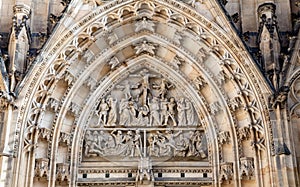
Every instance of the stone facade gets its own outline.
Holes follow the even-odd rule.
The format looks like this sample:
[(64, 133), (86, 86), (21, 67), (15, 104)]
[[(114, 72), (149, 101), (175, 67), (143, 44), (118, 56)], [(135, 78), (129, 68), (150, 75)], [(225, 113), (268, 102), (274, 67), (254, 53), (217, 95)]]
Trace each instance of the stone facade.
[(71, 186), (136, 186), (141, 187), (166, 186), (299, 186), (300, 141), (298, 140), (300, 111), (299, 34), (299, 2), (295, 0), (269, 1), (201, 0), (17, 0), (3, 0), (0, 4), (0, 69), (0, 141), (0, 186), (18, 187)]

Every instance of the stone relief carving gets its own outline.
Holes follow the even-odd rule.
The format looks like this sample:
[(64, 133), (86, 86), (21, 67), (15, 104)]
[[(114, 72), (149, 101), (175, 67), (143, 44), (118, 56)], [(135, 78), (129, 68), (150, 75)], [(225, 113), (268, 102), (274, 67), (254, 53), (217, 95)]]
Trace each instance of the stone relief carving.
[(57, 163), (56, 166), (56, 180), (59, 181), (68, 181), (70, 177), (69, 166), (69, 164), (65, 163)]
[(207, 86), (207, 83), (203, 77), (201, 76), (197, 76), (193, 81), (195, 84), (198, 90), (201, 90), (206, 84)]
[(154, 44), (144, 39), (145, 40), (143, 40), (140, 42), (136, 44), (135, 45), (136, 55), (138, 55), (142, 53), (147, 53), (151, 55), (155, 55), (156, 44)]
[(226, 142), (226, 144), (230, 143), (230, 135), (229, 131), (223, 131), (219, 133), (219, 140), (220, 144), (225, 144)]
[(250, 126), (242, 126), (244, 127), (240, 127), (238, 133), (239, 131), (239, 133), (241, 140), (245, 140), (244, 139), (248, 140), (249, 139), (251, 135), (251, 131)]
[(222, 108), (219, 102), (217, 100), (216, 102), (210, 103), (209, 107), (210, 105), (210, 108), (211, 114), (215, 115), (217, 113), (222, 110)]
[(233, 163), (231, 162), (223, 162), (225, 163), (221, 163), (220, 166), (220, 178), (219, 178), (221, 182), (228, 181), (232, 180), (233, 176)]
[(116, 57), (112, 57), (108, 63), (111, 67), (111, 69), (116, 69), (114, 68), (120, 65), (120, 62), (118, 58)]
[(180, 68), (180, 64), (181, 66), (184, 62), (184, 61), (181, 57), (175, 56), (171, 62), (171, 63), (177, 70)]
[(42, 138), (48, 140), (46, 141), (50, 141), (51, 137), (51, 130), (46, 128), (40, 128), (40, 135)]
[(207, 142), (204, 133), (199, 130), (180, 130), (176, 131), (170, 130), (143, 130), (143, 133), (139, 130), (125, 129), (119, 129), (109, 130), (103, 129), (99, 130), (93, 129), (86, 130), (84, 141), (85, 141), (85, 147), (84, 156), (89, 157), (119, 157), (123, 158), (130, 157), (146, 158), (147, 156), (154, 157), (194, 157), (199, 159), (203, 159), (207, 158)]
[(45, 177), (46, 179), (48, 176), (48, 171), (49, 173), (48, 166), (49, 162), (48, 158), (38, 158), (37, 160), (36, 158), (35, 165), (35, 177), (41, 178)]
[(251, 157), (244, 157), (240, 158), (240, 164), (241, 162), (240, 169), (240, 176), (244, 179), (251, 179), (251, 177), (253, 177), (255, 173), (254, 168), (254, 159)]
[(138, 32), (142, 30), (148, 30), (152, 32), (156, 31), (155, 30), (154, 28), (155, 24), (150, 20), (149, 20), (145, 17), (143, 17), (142, 20), (138, 21), (135, 25), (136, 26), (135, 31), (136, 32)]
[(152, 72), (147, 69), (143, 69), (136, 72), (129, 74), (127, 78), (116, 85), (108, 96), (101, 98), (100, 102), (95, 110), (95, 118), (97, 118), (97, 122), (89, 126), (95, 128), (100, 127), (134, 127), (176, 127), (191, 126), (195, 127), (200, 126), (200, 121), (194, 106), (190, 100), (184, 97), (178, 95), (178, 91), (174, 84), (162, 76)]
[(142, 158), (139, 163), (136, 179), (136, 182), (140, 182), (138, 183), (141, 184), (146, 185), (154, 181), (154, 175), (153, 173), (151, 159), (150, 161), (149, 157), (145, 157), (147, 158)]

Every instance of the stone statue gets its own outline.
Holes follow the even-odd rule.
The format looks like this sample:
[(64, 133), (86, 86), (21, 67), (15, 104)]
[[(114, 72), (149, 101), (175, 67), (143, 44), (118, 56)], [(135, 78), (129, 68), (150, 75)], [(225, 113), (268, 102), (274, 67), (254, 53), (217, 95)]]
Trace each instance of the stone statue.
[(166, 94), (168, 90), (168, 89), (176, 87), (174, 85), (170, 83), (165, 79), (164, 78), (160, 81), (162, 82), (158, 85), (153, 85), (154, 90), (155, 89), (158, 89), (159, 91), (159, 96), (163, 101), (165, 98)]
[(131, 74), (130, 77), (137, 77), (142, 79), (140, 83), (139, 82), (138, 87), (141, 87), (142, 103), (142, 105), (145, 105), (150, 94), (151, 95), (152, 95), (150, 85), (150, 78), (157, 78), (160, 76), (153, 74), (149, 73), (149, 70), (145, 69), (144, 69), (138, 74)]
[(136, 155), (140, 157), (141, 159), (142, 157), (142, 142), (140, 132), (139, 130), (136, 130), (134, 137), (133, 142), (135, 146), (135, 150), (134, 148), (132, 155), (131, 153), (131, 156), (136, 156)]
[(137, 120), (137, 124), (140, 126), (146, 126), (149, 122), (148, 115), (149, 111), (149, 107), (146, 105), (139, 107), (138, 115)]
[(178, 126), (186, 126), (186, 113), (185, 100), (186, 99), (182, 98), (178, 101), (177, 105), (178, 117)]
[(115, 99), (111, 97), (108, 100), (108, 104), (110, 108), (108, 115), (107, 125), (112, 126), (116, 126), (117, 119), (118, 115), (117, 108), (117, 99)]
[(197, 126), (198, 124), (198, 119), (196, 115), (195, 110), (191, 102), (187, 99), (185, 99), (185, 101), (186, 107), (185, 105), (186, 111), (187, 125), (192, 126)]
[(132, 117), (130, 109), (129, 102), (127, 99), (122, 99), (120, 105), (120, 125), (126, 126), (130, 125), (132, 121)]
[(150, 109), (150, 124), (148, 125), (152, 126), (156, 126), (161, 124), (160, 120), (159, 109), (160, 111), (159, 103), (158, 99), (154, 97), (154, 99), (153, 97), (151, 104), (148, 100), (148, 104)]
[(168, 120), (170, 117), (173, 123), (173, 126), (177, 126), (177, 123), (175, 117), (175, 113), (176, 115), (175, 111), (176, 103), (174, 98), (172, 97), (171, 97), (169, 102), (168, 105)]
[(107, 116), (109, 108), (109, 107), (104, 98), (101, 100), (101, 104), (100, 102), (99, 107), (97, 113), (99, 118), (98, 121), (98, 126), (99, 126), (103, 125), (101, 124), (106, 125), (107, 121)]

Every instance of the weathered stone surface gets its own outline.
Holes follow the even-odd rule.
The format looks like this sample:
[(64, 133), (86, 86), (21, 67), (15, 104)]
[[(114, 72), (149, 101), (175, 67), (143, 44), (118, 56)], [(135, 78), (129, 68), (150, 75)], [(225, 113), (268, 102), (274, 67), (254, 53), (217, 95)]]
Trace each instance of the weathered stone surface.
[(25, 186), (134, 186), (142, 187), (165, 186), (298, 186), (299, 135), (300, 97), (299, 48), (300, 42), (295, 35), (298, 30), (298, 3), (288, 0), (278, 2), (264, 1), (169, 0), (64, 0), (60, 1), (52, 0), (43, 2), (36, 0), (16, 1), (4, 0), (0, 4), (0, 126), (0, 186), (18, 187)]

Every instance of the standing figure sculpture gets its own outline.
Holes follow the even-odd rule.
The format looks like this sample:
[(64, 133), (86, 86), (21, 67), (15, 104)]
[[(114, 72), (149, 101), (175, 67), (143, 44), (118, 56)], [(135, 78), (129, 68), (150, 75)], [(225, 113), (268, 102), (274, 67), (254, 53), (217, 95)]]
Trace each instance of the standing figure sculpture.
[(152, 95), (150, 88), (150, 78), (158, 78), (159, 76), (154, 74), (150, 74), (149, 71), (150, 70), (144, 69), (139, 73), (141, 74), (133, 74), (129, 76), (131, 77), (135, 77), (142, 78), (141, 82), (138, 85), (138, 87), (141, 87), (142, 103), (142, 105), (145, 105), (147, 102), (147, 97), (148, 99), (149, 95)]
[(120, 105), (120, 125), (127, 126), (131, 124), (132, 120), (132, 118), (130, 108), (129, 101), (126, 100), (128, 99), (122, 99)]
[(99, 118), (98, 121), (98, 126), (105, 125), (106, 125), (107, 121), (107, 116), (109, 108), (109, 107), (104, 98), (101, 100), (101, 104), (100, 102), (99, 107), (97, 113)]
[(154, 89), (158, 89), (159, 91), (159, 97), (163, 100), (164, 100), (167, 93), (168, 89), (176, 87), (174, 85), (170, 83), (165, 79), (163, 78), (161, 81), (160, 85), (153, 85), (153, 86)]
[(191, 100), (186, 99), (185, 101), (186, 107), (186, 111), (187, 125), (192, 126), (197, 126), (198, 122), (198, 119), (196, 115), (195, 110), (191, 102), (189, 101)]
[(160, 125), (161, 121), (160, 123), (160, 119), (159, 110), (160, 110), (159, 103), (158, 99), (154, 97), (154, 99), (153, 97), (151, 104), (148, 100), (148, 104), (150, 109), (150, 121), (149, 125), (151, 126), (155, 126)]
[(185, 100), (186, 99), (182, 98), (178, 101), (177, 105), (178, 117), (178, 126), (186, 126), (186, 113)]
[(111, 97), (108, 99), (108, 103), (110, 108), (108, 115), (108, 119), (107, 124), (110, 126), (114, 126), (116, 125), (118, 113), (117, 112), (117, 100)]

